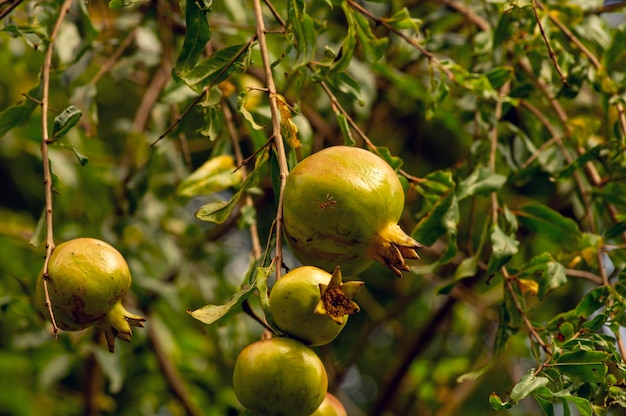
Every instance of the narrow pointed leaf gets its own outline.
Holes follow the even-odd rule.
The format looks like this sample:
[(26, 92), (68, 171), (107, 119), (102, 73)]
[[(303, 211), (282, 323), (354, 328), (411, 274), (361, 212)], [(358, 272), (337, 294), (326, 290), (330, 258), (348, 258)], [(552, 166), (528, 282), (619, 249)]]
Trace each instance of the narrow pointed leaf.
[(188, 310), (187, 312), (196, 319), (206, 324), (212, 324), (218, 322), (226, 317), (236, 310), (235, 308), (239, 307), (244, 300), (256, 290), (256, 286), (253, 285), (245, 289), (241, 290), (236, 293), (224, 304), (218, 305), (209, 304), (195, 310)]

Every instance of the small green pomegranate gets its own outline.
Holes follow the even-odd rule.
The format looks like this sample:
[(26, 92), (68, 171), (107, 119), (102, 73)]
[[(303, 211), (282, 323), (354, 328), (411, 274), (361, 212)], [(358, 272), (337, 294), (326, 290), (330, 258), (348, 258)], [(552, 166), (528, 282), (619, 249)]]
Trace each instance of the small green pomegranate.
[(324, 270), (311, 266), (302, 266), (292, 270), (276, 282), (270, 292), (269, 301), (272, 318), (280, 330), (308, 345), (317, 346), (327, 344), (334, 340), (345, 326), (349, 315), (359, 311), (359, 306), (351, 299), (362, 286), (363, 282), (354, 281), (343, 283), (340, 268), (336, 268), (332, 275)]
[(333, 395), (331, 393), (327, 393), (322, 403), (319, 407), (311, 416), (347, 416), (347, 412), (345, 408), (341, 402)]
[(237, 398), (247, 410), (256, 415), (271, 416), (309, 416), (320, 406), (327, 392), (328, 376), (321, 360), (311, 349), (298, 341), (286, 338), (277, 337), (258, 341), (244, 348), (236, 359), (233, 376), (233, 387)]
[(404, 209), (404, 191), (395, 171), (383, 159), (364, 149), (346, 146), (332, 146), (324, 149), (302, 160), (288, 176), (284, 191), (284, 209), (283, 213), (284, 231), (289, 245), (295, 256), (302, 264), (317, 266), (331, 273), (338, 264), (345, 276), (353, 276), (363, 271), (375, 260), (382, 263), (400, 277), (402, 271), (409, 271), (404, 259), (419, 259), (416, 249), (421, 245), (404, 232), (397, 223)]
[[(131, 338), (131, 326), (143, 327), (144, 318), (130, 313), (123, 307), (121, 302), (131, 286), (131, 274), (125, 259), (114, 247), (103, 241), (91, 238), (77, 238), (58, 245), (53, 251), (49, 261), (47, 284), (50, 301), (56, 324), (60, 329), (68, 331), (78, 331), (96, 324), (104, 331), (110, 352), (113, 352), (116, 338), (129, 342)], [(50, 322), (51, 317), (46, 303), (43, 274), (43, 269), (38, 279), (36, 289), (36, 304)]]

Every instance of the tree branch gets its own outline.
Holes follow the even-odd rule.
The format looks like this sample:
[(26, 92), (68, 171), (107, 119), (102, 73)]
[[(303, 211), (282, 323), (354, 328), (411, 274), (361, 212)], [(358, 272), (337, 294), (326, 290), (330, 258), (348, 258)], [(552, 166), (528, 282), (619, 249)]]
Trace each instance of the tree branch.
[(55, 336), (58, 334), (58, 329), (52, 308), (48, 287), (48, 267), (51, 255), (55, 247), (53, 231), (53, 203), (52, 198), (53, 188), (51, 168), (49, 158), (48, 145), (51, 141), (49, 137), (48, 126), (49, 98), (49, 88), (53, 54), (55, 40), (62, 22), (69, 10), (72, 0), (65, 0), (60, 9), (59, 14), (49, 38), (49, 42), (46, 49), (42, 71), (41, 127), (42, 131), (41, 152), (44, 176), (45, 211), (46, 233), (46, 256), (44, 261), (42, 277), (46, 304), (52, 323)]
[(372, 20), (378, 25), (380, 25), (400, 37), (424, 55), (430, 62), (436, 66), (446, 75), (449, 80), (454, 80), (455, 78), (454, 74), (447, 68), (443, 64), (436, 56), (425, 48), (418, 42), (414, 39), (408, 36), (403, 32), (397, 29), (385, 20), (374, 15), (354, 0), (347, 0), (349, 5), (360, 13)]
[(280, 124), (280, 112), (278, 106), (278, 101), (276, 87), (274, 81), (265, 34), (265, 27), (260, 0), (254, 0), (254, 9), (257, 26), (257, 36), (261, 54), (266, 81), (266, 86), (268, 91), (271, 114), (273, 131), (272, 135), (277, 157), (279, 167), (280, 179), (278, 202), (276, 217), (276, 278), (279, 279), (281, 275), (283, 261), (282, 246), (283, 196), (286, 180), (289, 173), (281, 129)]

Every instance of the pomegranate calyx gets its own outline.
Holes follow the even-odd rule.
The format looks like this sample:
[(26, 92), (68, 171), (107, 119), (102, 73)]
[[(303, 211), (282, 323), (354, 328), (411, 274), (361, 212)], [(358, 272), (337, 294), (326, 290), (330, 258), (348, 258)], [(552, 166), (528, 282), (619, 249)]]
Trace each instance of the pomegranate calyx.
[(117, 338), (126, 342), (130, 342), (132, 333), (131, 326), (139, 327), (143, 327), (143, 323), (147, 320), (140, 316), (131, 313), (126, 310), (119, 301), (102, 319), (97, 325), (104, 331), (109, 350), (112, 354), (114, 352), (115, 340)]
[(399, 225), (393, 223), (380, 230), (371, 242), (367, 250), (368, 257), (378, 261), (383, 264), (389, 269), (398, 277), (402, 277), (402, 272), (411, 270), (404, 260), (409, 259), (418, 259), (420, 258), (416, 250), (421, 248), (421, 244), (408, 235), (401, 229)]
[(315, 309), (316, 314), (326, 315), (339, 325), (344, 323), (343, 316), (360, 312), (360, 307), (352, 299), (364, 284), (362, 281), (352, 281), (343, 283), (341, 271), (338, 265), (334, 271), (328, 285), (319, 283), (321, 298)]

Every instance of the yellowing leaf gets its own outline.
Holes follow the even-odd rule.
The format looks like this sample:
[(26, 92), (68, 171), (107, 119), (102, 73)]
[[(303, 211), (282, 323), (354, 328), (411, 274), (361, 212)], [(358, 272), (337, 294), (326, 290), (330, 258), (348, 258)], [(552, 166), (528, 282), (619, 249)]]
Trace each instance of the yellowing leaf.
[(538, 286), (539, 288), (538, 282), (534, 281), (535, 280), (523, 279), (517, 279), (518, 286), (522, 292), (524, 294), (529, 293), (535, 296), (538, 292)]
[(281, 117), (280, 123), (281, 125), (281, 132), (289, 146), (293, 148), (297, 148), (301, 147), (301, 143), (297, 137), (298, 130), (297, 126), (293, 123), (292, 119), (292, 115), (291, 108), (282, 95), (277, 94), (273, 96), (277, 99), (276, 100)]

